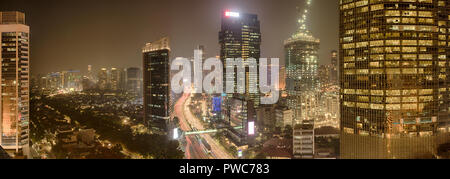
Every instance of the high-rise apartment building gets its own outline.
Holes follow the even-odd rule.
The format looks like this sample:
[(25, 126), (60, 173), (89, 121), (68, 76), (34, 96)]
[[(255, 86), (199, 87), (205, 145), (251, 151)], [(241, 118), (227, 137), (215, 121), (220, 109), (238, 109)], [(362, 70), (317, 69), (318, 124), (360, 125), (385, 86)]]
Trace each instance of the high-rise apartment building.
[(169, 39), (166, 37), (155, 42), (147, 43), (143, 49), (144, 93), (144, 120), (154, 129), (162, 132), (166, 132), (166, 123), (170, 118), (172, 106), (170, 98), (170, 63), (169, 54), (170, 52)]
[(388, 1), (376, 0), (340, 0), (340, 75), (341, 97), (341, 158), (434, 158), (439, 146), (450, 141), (449, 134), (450, 130), (449, 87), (449, 38), (448, 33), (450, 0), (392, 0)]
[[(250, 93), (249, 84), (255, 83), (253, 84), (259, 85), (259, 81), (258, 74), (250, 74), (247, 60), (250, 58), (256, 59), (259, 68), (260, 49), (261, 41), (260, 22), (258, 19), (257, 15), (251, 14), (247, 14), (227, 11), (222, 14), (222, 21), (221, 30), (219, 33), (219, 42), (221, 47), (220, 56), (221, 59), (224, 64), (224, 74), (226, 71), (227, 66), (232, 67), (231, 64), (225, 63), (227, 58), (235, 59), (239, 58), (244, 59), (245, 73), (240, 75), (245, 75), (245, 90), (243, 86), (237, 87), (238, 73), (236, 67), (234, 73), (224, 75), (224, 82), (230, 81), (230, 82), (235, 84), (235, 92), (239, 90), (244, 91), (246, 96), (254, 102), (255, 107), (258, 107), (260, 103), (259, 93)], [(227, 94), (229, 99), (236, 93)]]
[(286, 90), (288, 107), (294, 110), (295, 118), (297, 122), (304, 120), (308, 120), (315, 116), (302, 116), (301, 108), (310, 108), (307, 106), (302, 106), (301, 100), (305, 100), (305, 98), (313, 97), (314, 92), (319, 88), (318, 66), (318, 53), (320, 42), (320, 40), (314, 37), (311, 32), (307, 30), (306, 22), (309, 12), (309, 8), (312, 0), (306, 0), (306, 7), (304, 11), (300, 12), (299, 26), (298, 30), (289, 39), (285, 40), (284, 46), (285, 50), (286, 60), (285, 64), (286, 68)]
[(29, 88), (29, 50), (30, 28), (25, 23), (25, 14), (20, 12), (0, 12), (0, 36), (1, 40), (0, 47), (1, 69), (0, 74), (1, 82), (0, 93), (2, 94), (0, 98), (0, 145), (6, 150), (20, 155), (20, 153), (29, 156)]

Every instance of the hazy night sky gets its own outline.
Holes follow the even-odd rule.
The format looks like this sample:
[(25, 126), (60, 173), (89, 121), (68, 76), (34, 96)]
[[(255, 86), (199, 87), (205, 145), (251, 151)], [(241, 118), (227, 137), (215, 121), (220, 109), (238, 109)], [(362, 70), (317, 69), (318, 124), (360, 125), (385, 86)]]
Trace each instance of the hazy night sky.
[[(18, 10), (26, 13), (27, 23), (31, 28), (31, 69), (34, 74), (73, 69), (87, 71), (87, 65), (91, 64), (97, 70), (102, 67), (142, 67), (142, 61), (141, 48), (148, 42), (154, 41), (165, 35), (171, 37), (172, 59), (177, 56), (191, 57), (196, 46), (201, 44), (206, 46), (207, 57), (219, 55), (218, 35), (222, 11), (227, 9), (235, 11), (257, 14), (261, 22), (262, 38), (262, 52), (261, 56), (267, 58), (278, 57), (284, 62), (283, 41), (293, 34), (297, 28), (296, 20), (298, 16), (296, 6), (303, 6), (305, 0), (1, 0), (0, 5), (0, 11)], [(330, 57), (330, 51), (338, 48), (338, 1), (328, 0), (313, 0), (312, 10), (308, 24), (310, 29), (316, 37), (321, 39), (320, 59), (322, 64), (329, 63)]]

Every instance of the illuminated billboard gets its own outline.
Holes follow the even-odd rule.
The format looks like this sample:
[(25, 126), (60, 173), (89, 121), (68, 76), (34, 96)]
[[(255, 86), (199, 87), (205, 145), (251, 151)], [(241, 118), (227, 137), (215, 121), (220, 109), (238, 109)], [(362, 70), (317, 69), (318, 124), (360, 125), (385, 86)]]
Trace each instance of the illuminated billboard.
[(178, 128), (174, 128), (176, 129), (173, 129), (173, 139), (175, 140), (179, 138)]
[(249, 122), (248, 125), (248, 135), (255, 135), (255, 122), (251, 121), (253, 122)]
[(220, 97), (213, 97), (212, 101), (213, 107), (213, 112), (216, 113), (221, 112), (222, 98)]

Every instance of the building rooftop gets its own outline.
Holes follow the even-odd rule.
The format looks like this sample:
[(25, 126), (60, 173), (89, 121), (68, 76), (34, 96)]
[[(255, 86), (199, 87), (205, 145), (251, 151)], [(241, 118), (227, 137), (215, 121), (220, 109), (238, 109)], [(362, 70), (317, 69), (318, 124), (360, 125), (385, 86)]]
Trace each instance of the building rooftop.
[(154, 42), (148, 43), (147, 43), (143, 49), (143, 53), (154, 51), (163, 50), (170, 50), (169, 42), (169, 38), (168, 37), (164, 37), (159, 40)]
[(0, 24), (25, 24), (25, 14), (21, 12), (15, 11), (3, 11), (5, 12), (0, 12)]
[(310, 10), (309, 12), (310, 5), (311, 7), (312, 0), (307, 0), (306, 3), (306, 5), (304, 11), (300, 11), (299, 17), (301, 17), (298, 19), (299, 27), (298, 29), (289, 39), (285, 40), (284, 44), (287, 45), (298, 42), (307, 42), (320, 43), (320, 41), (319, 39), (314, 37), (310, 31), (308, 29), (306, 23)]
[(266, 156), (272, 158), (292, 158), (292, 140), (287, 139), (273, 138), (264, 143), (263, 148), (260, 152)]

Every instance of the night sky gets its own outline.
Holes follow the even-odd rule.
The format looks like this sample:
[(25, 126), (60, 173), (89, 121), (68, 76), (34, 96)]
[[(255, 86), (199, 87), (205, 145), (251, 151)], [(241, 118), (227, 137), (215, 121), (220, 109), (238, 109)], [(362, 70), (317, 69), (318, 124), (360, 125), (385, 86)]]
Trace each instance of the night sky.
[[(206, 46), (207, 58), (219, 55), (218, 35), (222, 11), (227, 10), (257, 14), (261, 22), (262, 38), (262, 57), (268, 58), (277, 57), (284, 61), (283, 46), (283, 41), (296, 31), (297, 25), (296, 20), (298, 16), (296, 6), (303, 7), (303, 0), (1, 0), (0, 5), (0, 11), (18, 10), (26, 13), (27, 23), (31, 28), (31, 69), (33, 75), (64, 70), (76, 70), (87, 71), (87, 65), (92, 64), (95, 70), (104, 67), (142, 67), (142, 61), (141, 48), (148, 42), (154, 41), (167, 34), (171, 39), (172, 57), (192, 57), (194, 48), (200, 44)], [(330, 63), (330, 51), (338, 48), (338, 1), (328, 0), (313, 0), (312, 11), (308, 24), (310, 29), (316, 37), (321, 39), (321, 47), (320, 56), (321, 64)]]

